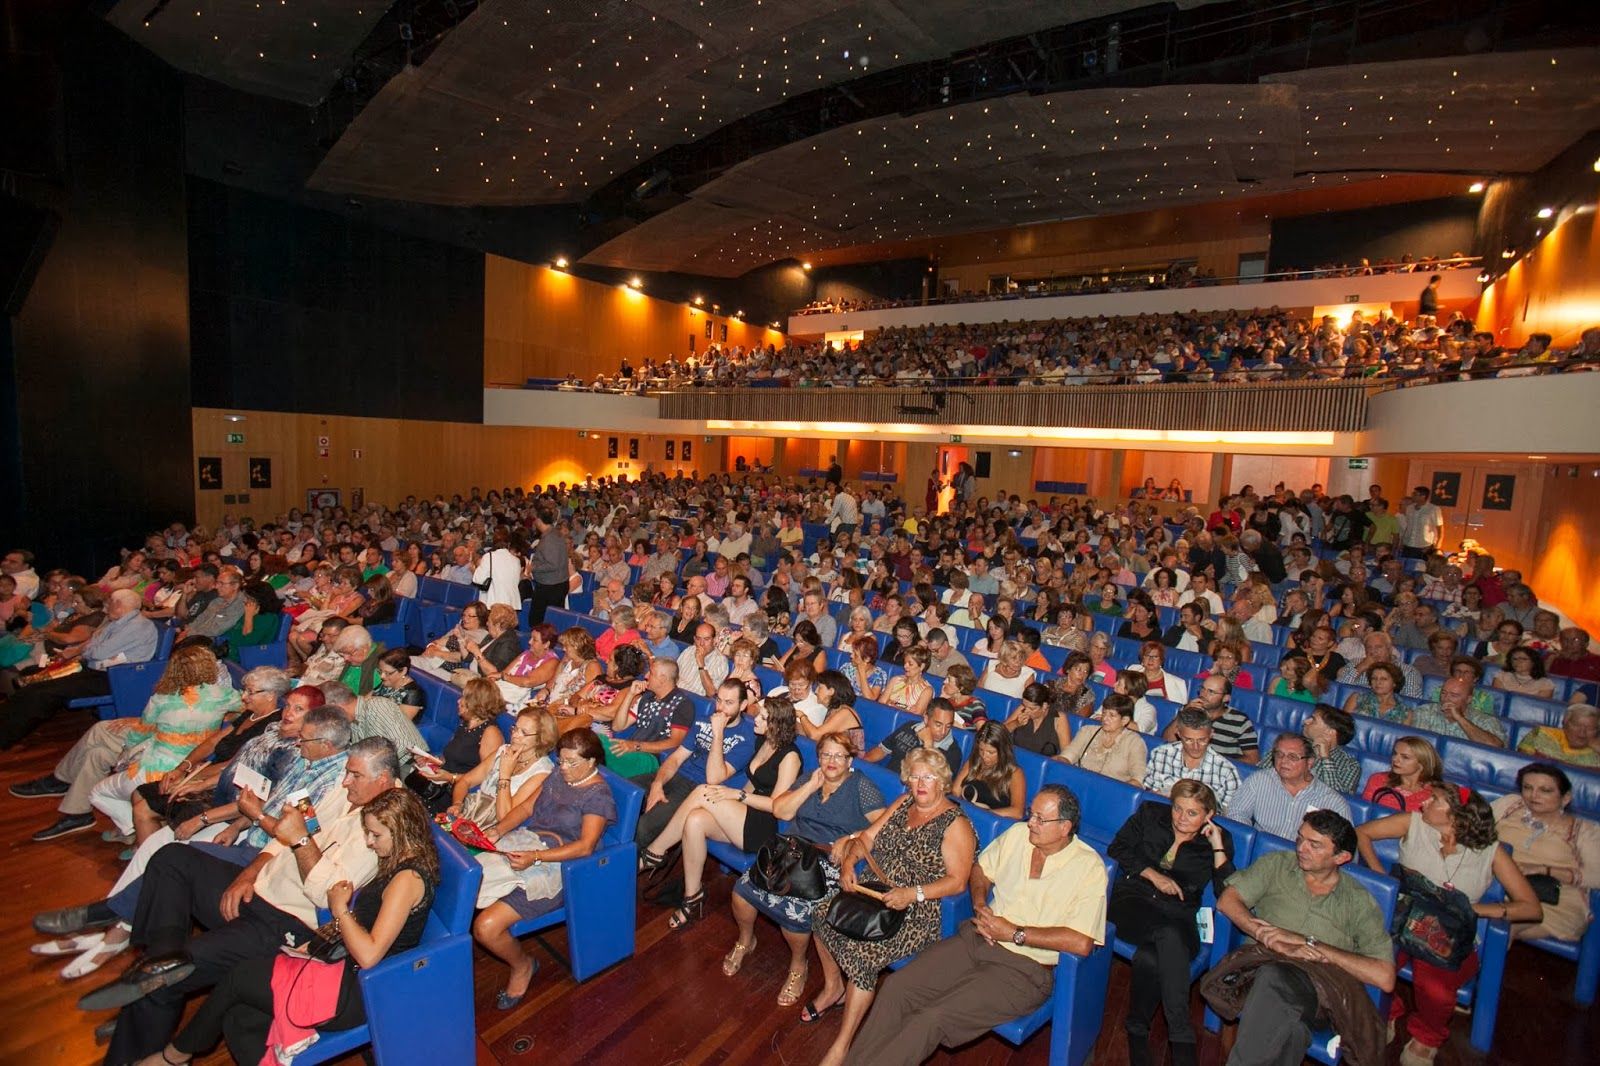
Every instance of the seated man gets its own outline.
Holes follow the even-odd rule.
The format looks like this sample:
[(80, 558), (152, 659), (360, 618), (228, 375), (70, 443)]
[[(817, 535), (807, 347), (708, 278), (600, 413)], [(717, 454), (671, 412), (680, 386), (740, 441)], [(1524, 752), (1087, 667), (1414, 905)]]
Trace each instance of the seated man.
[(711, 697), (730, 670), (727, 657), (716, 649), (717, 633), (715, 626), (703, 621), (695, 630), (693, 644), (679, 655), (677, 662), (679, 683), (684, 690), (694, 695)]
[(1240, 784), (1239, 774), (1231, 762), (1213, 749), (1213, 724), (1205, 712), (1195, 707), (1186, 707), (1178, 713), (1174, 722), (1175, 742), (1162, 745), (1151, 751), (1143, 787), (1164, 796), (1169, 795), (1172, 784), (1183, 778), (1198, 780), (1210, 787), (1217, 798), (1219, 806), (1225, 807)]
[(0, 712), (0, 751), (8, 750), (72, 700), (110, 695), (109, 667), (116, 664), (149, 662), (160, 644), (157, 625), (141, 614), (139, 593), (131, 589), (120, 589), (110, 595), (106, 607), (106, 619), (85, 643), (56, 654), (54, 660), (78, 660), (84, 669), (61, 678), (37, 681), (22, 688), (9, 698)]
[[(1212, 746), (1218, 755), (1252, 764), (1257, 763), (1260, 758), (1258, 734), (1252, 721), (1240, 711), (1231, 707), (1229, 700), (1233, 687), (1231, 682), (1220, 673), (1213, 672), (1203, 680), (1197, 693), (1185, 706), (1199, 711), (1207, 717), (1214, 731)], [(1163, 740), (1177, 740), (1177, 718), (1163, 732)]]
[(1302, 728), (1302, 734), (1312, 747), (1315, 759), (1311, 768), (1313, 776), (1339, 793), (1348, 795), (1356, 792), (1361, 782), (1361, 768), (1359, 760), (1346, 748), (1355, 735), (1354, 718), (1341, 708), (1325, 703), (1318, 703)]
[(1453, 676), (1444, 681), (1434, 702), (1413, 706), (1398, 702), (1384, 717), (1388, 721), (1398, 722), (1418, 729), (1469, 740), (1482, 744), (1498, 747), (1506, 746), (1505, 724), (1494, 715), (1470, 706), (1474, 686), (1464, 678)]
[(1271, 766), (1264, 766), (1245, 779), (1226, 806), (1226, 817), (1291, 840), (1305, 814), (1312, 810), (1330, 809), (1349, 819), (1350, 809), (1343, 796), (1314, 776), (1315, 752), (1310, 741), (1302, 735), (1286, 733), (1277, 737), (1269, 759)]
[[(1240, 1064), (1299, 1064), (1311, 1042), (1312, 1025), (1319, 1014), (1326, 1014), (1335, 1004), (1319, 1002), (1317, 987), (1302, 966), (1329, 965), (1363, 983), (1391, 992), (1395, 981), (1394, 948), (1378, 902), (1359, 883), (1342, 875), (1339, 868), (1356, 857), (1357, 837), (1351, 822), (1331, 810), (1307, 813), (1297, 832), (1296, 850), (1268, 853), (1230, 877), (1217, 906), (1244, 933), (1275, 957), (1257, 968), (1238, 1014), (1238, 1038), (1228, 1062)], [(1345, 996), (1343, 1007), (1358, 1021), (1374, 1027), (1380, 1056), (1384, 1025), (1366, 994)], [(1336, 1024), (1349, 1042), (1353, 1027)], [(1220, 965), (1227, 968), (1235, 957), (1231, 955)]]
[(1547, 674), (1552, 677), (1563, 677), (1592, 682), (1600, 682), (1600, 656), (1589, 651), (1591, 637), (1586, 630), (1572, 625), (1560, 630), (1558, 647), (1550, 656), (1547, 663)]
[(618, 757), (644, 752), (653, 759), (679, 748), (683, 743), (695, 721), (695, 708), (688, 695), (677, 686), (678, 664), (672, 659), (658, 658), (652, 661), (646, 678), (635, 680), (615, 698), (613, 717), (610, 724), (612, 732), (608, 750), (608, 761), (617, 763), (613, 768), (648, 788), (659, 765), (651, 765), (647, 774), (635, 774), (629, 762), (618, 762)]
[(742, 714), (746, 693), (743, 682), (729, 678), (715, 689), (715, 709), (710, 721), (695, 721), (689, 739), (663, 762), (650, 786), (636, 832), (636, 840), (644, 858), (650, 856), (646, 846), (660, 834), (677, 810), (698, 785), (718, 785), (740, 774), (753, 755), (757, 746), (754, 725)]
[(357, 742), (370, 737), (382, 737), (389, 740), (397, 752), (402, 780), (411, 772), (414, 749), (428, 750), (427, 742), (411, 719), (396, 702), (386, 697), (366, 695), (358, 697), (346, 684), (335, 681), (322, 685), (321, 689), (326, 705), (341, 710), (353, 724), (352, 741)]
[(946, 677), (951, 666), (960, 665), (970, 668), (970, 663), (964, 655), (950, 643), (948, 633), (942, 627), (935, 627), (928, 630), (925, 639), (928, 647), (929, 657), (928, 675), (935, 677)]
[(1367, 671), (1378, 662), (1390, 662), (1399, 667), (1405, 679), (1399, 694), (1408, 698), (1417, 699), (1422, 697), (1423, 691), (1421, 676), (1411, 664), (1403, 662), (1388, 634), (1374, 629), (1361, 635), (1360, 642), (1362, 650), (1358, 658), (1346, 655), (1347, 664), (1338, 672), (1337, 679), (1340, 683), (1354, 685), (1366, 685)]
[[(78, 1004), (84, 1010), (120, 1009), (105, 1061), (129, 1063), (162, 1050), (175, 1029), (189, 994), (212, 986), (239, 961), (274, 954), (281, 946), (305, 944), (318, 926), (317, 908), (326, 907), (328, 888), (343, 881), (359, 889), (375, 875), (378, 859), (368, 846), (360, 808), (384, 791), (400, 787), (396, 753), (389, 741), (374, 736), (351, 747), (344, 782), (349, 809), (310, 832), (298, 807), (288, 806), (276, 819), (257, 808), (253, 811), (271, 839), (245, 870), (196, 848), (171, 845), (160, 850), (147, 868), (133, 924), (133, 942), (147, 947), (146, 957), (116, 981), (84, 996)], [(191, 939), (191, 925), (197, 922), (205, 931)]]
[(939, 751), (950, 765), (952, 774), (959, 774), (964, 759), (952, 733), (956, 715), (952, 702), (942, 697), (934, 697), (929, 703), (922, 722), (908, 722), (892, 732), (881, 743), (861, 756), (866, 762), (883, 762), (886, 768), (896, 775), (900, 773), (901, 763), (908, 754), (921, 746)]
[(1039, 790), (1025, 824), (1011, 826), (981, 853), (968, 878), (975, 916), (952, 938), (936, 943), (886, 979), (845, 1061), (870, 1066), (919, 1065), (941, 1044), (954, 1048), (986, 1033), (992, 1026), (1034, 1011), (1052, 995), (1055, 966), (1062, 951), (1085, 957), (1105, 940), (1107, 881), (1103, 859), (1075, 835), (1079, 814), (1079, 800), (1063, 786), (1048, 783)]

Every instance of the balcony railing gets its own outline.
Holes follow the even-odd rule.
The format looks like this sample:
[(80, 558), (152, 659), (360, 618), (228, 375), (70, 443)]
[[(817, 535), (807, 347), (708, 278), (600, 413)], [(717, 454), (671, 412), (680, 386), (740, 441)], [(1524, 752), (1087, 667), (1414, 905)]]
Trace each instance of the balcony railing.
[(954, 425), (977, 425), (1241, 432), (1358, 431), (1365, 427), (1369, 383), (1361, 381), (1281, 382), (1233, 385), (1089, 386), (1019, 388), (947, 389), (700, 389), (660, 394), (661, 416), (670, 419)]

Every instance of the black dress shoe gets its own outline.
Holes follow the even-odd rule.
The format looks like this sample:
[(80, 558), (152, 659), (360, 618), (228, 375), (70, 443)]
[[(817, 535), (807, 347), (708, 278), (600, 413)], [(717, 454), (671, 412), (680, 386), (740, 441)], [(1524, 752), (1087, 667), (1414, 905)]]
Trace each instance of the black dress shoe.
[(108, 927), (117, 921), (117, 916), (107, 908), (83, 905), (39, 913), (33, 919), (33, 927), (41, 934), (58, 937), (65, 937)]
[(54, 824), (31, 835), (31, 840), (35, 842), (44, 842), (75, 833), (91, 829), (96, 821), (92, 814), (63, 815)]
[(77, 1002), (80, 1010), (120, 1009), (159, 989), (180, 983), (194, 972), (195, 966), (186, 954), (181, 952), (147, 958), (129, 969), (119, 980), (88, 993)]
[(52, 774), (13, 785), (8, 790), (12, 796), (20, 798), (45, 798), (58, 797), (66, 794), (70, 787), (69, 783), (61, 781)]

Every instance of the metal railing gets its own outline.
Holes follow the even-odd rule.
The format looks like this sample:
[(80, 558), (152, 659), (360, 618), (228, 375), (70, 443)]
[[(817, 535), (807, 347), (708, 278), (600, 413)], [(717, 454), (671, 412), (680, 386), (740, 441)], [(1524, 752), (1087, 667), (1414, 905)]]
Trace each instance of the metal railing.
[(736, 420), (951, 425), (995, 425), (1238, 432), (1359, 431), (1365, 427), (1368, 381), (1242, 383), (1228, 386), (1176, 384), (1156, 388), (1132, 385), (927, 390), (882, 388), (782, 389), (701, 389), (660, 394), (660, 416), (671, 419)]

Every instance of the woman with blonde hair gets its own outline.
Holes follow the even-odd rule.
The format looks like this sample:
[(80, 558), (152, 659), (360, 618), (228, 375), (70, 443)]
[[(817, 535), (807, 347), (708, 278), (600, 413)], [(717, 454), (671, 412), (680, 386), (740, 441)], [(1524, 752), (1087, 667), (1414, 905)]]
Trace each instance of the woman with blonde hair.
[(573, 625), (557, 637), (557, 644), (563, 655), (561, 663), (541, 696), (536, 696), (534, 702), (541, 703), (557, 716), (570, 717), (576, 713), (574, 702), (577, 694), (601, 675), (602, 667), (595, 650), (594, 637), (585, 629)]
[(1019, 640), (1008, 639), (1000, 645), (996, 658), (987, 665), (978, 684), (980, 688), (1005, 695), (1020, 697), (1026, 688), (1036, 680), (1037, 671), (1025, 665), (1030, 653), (1028, 647)]
[(892, 708), (920, 715), (924, 713), (935, 692), (933, 683), (924, 675), (930, 657), (925, 645), (915, 645), (904, 650), (903, 661), (904, 673), (891, 678), (884, 687), (879, 702)]
[(545, 776), (554, 770), (548, 754), (555, 748), (559, 735), (554, 719), (540, 708), (526, 707), (518, 714), (507, 742), (471, 770), (457, 777), (452, 788), (452, 802), (446, 813), (453, 818), (474, 822), (493, 842), (520, 825), (525, 819)]
[(1430, 742), (1418, 736), (1406, 736), (1395, 740), (1390, 769), (1372, 774), (1362, 789), (1362, 798), (1378, 805), (1404, 811), (1420, 811), (1431, 795), (1431, 785), (1442, 781), (1443, 766), (1440, 755)]
[(458, 779), (487, 761), (505, 742), (497, 722), (499, 716), (505, 709), (505, 703), (494, 682), (478, 677), (469, 682), (462, 691), (458, 704), (459, 726), (443, 748), (437, 760), (416, 757), (413, 771), (406, 779), (405, 784), (418, 794), (432, 814), (442, 813), (454, 800), (453, 789)]

